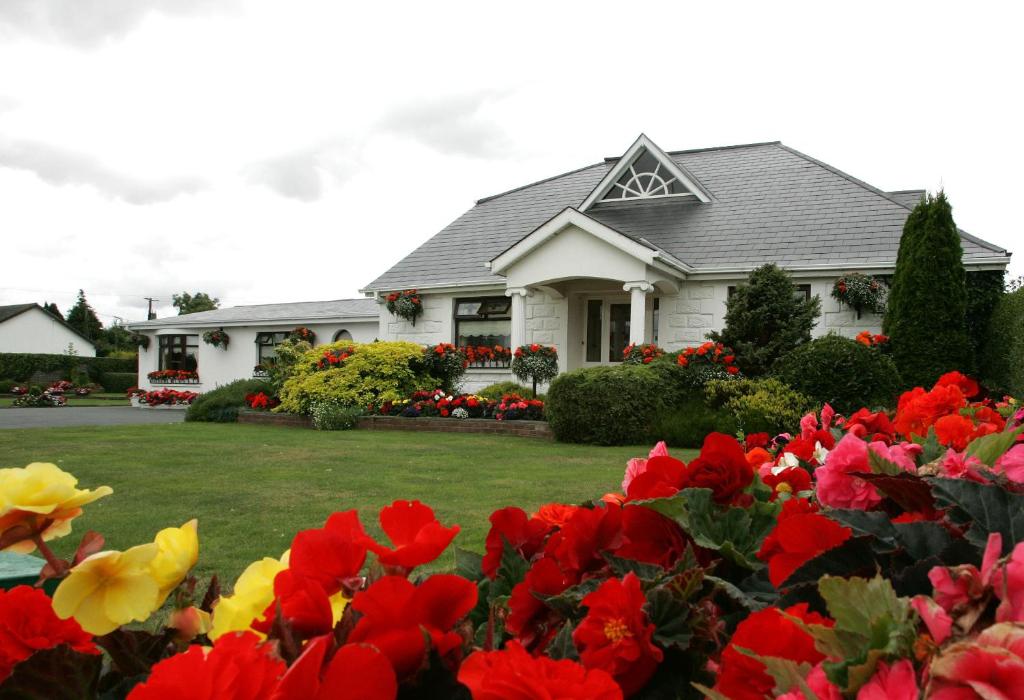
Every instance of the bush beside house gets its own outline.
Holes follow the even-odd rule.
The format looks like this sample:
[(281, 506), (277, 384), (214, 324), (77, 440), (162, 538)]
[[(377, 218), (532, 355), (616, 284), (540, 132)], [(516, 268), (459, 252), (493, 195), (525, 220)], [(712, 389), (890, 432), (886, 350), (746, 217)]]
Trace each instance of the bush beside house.
[(243, 379), (232, 382), (200, 395), (191, 404), (185, 415), (185, 421), (204, 422), (233, 422), (237, 420), (239, 410), (246, 405), (246, 396), (262, 392), (269, 395), (273, 393), (273, 386), (265, 379)]
[(988, 338), (981, 364), (983, 381), (993, 392), (1004, 393), (1019, 397), (1024, 395), (1024, 286), (1013, 292), (1004, 294), (997, 303), (991, 317), (988, 329)]
[(553, 380), (547, 394), (546, 412), (551, 429), (558, 440), (565, 442), (587, 443), (603, 445), (638, 444), (646, 440), (660, 411), (664, 407), (662, 385), (657, 374), (642, 366), (590, 367), (561, 374)]

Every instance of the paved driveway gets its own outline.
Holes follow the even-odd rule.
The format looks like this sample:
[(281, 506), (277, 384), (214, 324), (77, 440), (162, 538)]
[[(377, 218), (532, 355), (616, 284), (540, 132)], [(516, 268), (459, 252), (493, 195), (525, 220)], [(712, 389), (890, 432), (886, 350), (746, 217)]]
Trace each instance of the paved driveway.
[(183, 422), (185, 410), (152, 410), (113, 406), (115, 407), (95, 407), (27, 408), (0, 408), (0, 429), (19, 428), (55, 427), (106, 425), (159, 424)]

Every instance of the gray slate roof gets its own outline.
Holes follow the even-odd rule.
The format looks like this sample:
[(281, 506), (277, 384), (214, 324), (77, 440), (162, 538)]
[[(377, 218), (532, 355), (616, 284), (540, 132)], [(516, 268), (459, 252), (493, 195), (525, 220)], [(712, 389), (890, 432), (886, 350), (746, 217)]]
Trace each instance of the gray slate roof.
[[(673, 199), (598, 204), (586, 214), (628, 236), (647, 241), (697, 269), (752, 268), (769, 261), (788, 267), (827, 265), (858, 267), (893, 267), (904, 222), (921, 191), (884, 192), (778, 142), (772, 142), (669, 153), (673, 160), (695, 176), (712, 196), (712, 203)], [(609, 160), (484, 199), (367, 286), (366, 291), (467, 284), (504, 284), (504, 278), (489, 273), (483, 265), (564, 209), (579, 206), (617, 160)], [(961, 232), (965, 262), (1009, 255), (1004, 249)]]
[(37, 306), (35, 303), (30, 303), (26, 304), (6, 305), (0, 307), (0, 323), (4, 322), (24, 312)]
[(248, 323), (269, 322), (305, 322), (317, 320), (354, 319), (364, 318), (372, 320), (377, 318), (379, 311), (376, 301), (368, 298), (339, 300), (251, 305), (233, 307), (132, 323), (129, 327), (137, 329), (167, 327), (211, 326), (226, 324), (236, 325)]

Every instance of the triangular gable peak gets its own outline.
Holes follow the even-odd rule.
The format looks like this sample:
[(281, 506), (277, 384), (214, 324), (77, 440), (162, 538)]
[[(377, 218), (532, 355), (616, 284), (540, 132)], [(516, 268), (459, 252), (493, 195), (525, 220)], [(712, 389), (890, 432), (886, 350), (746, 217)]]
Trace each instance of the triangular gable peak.
[(610, 170), (580, 206), (581, 212), (600, 202), (613, 202), (634, 201), (658, 198), (694, 198), (702, 202), (710, 202), (710, 197), (694, 177), (676, 163), (659, 147), (642, 133)]

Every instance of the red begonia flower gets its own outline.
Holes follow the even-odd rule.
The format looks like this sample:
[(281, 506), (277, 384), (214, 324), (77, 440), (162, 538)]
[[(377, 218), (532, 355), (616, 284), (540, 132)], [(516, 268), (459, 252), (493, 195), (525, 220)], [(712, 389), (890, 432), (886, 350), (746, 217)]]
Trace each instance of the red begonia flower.
[(549, 538), (545, 547), (545, 554), (554, 558), (561, 568), (576, 584), (584, 574), (602, 568), (607, 565), (600, 553), (617, 549), (622, 544), (622, 509), (619, 505), (607, 504), (602, 507), (588, 508), (580, 508), (566, 524)]
[(334, 625), (332, 610), (328, 595), (316, 579), (302, 576), (289, 569), (285, 569), (277, 574), (274, 580), (274, 599), (264, 611), (263, 619), (253, 624), (253, 629), (265, 633), (270, 631), (280, 606), (282, 617), (289, 623), (296, 634), (302, 638), (309, 638), (330, 632)]
[(775, 473), (769, 472), (762, 477), (763, 482), (772, 489), (771, 500), (775, 500), (782, 493), (796, 494), (811, 489), (811, 476), (806, 470), (800, 467), (790, 467)]
[(833, 621), (808, 610), (807, 604), (802, 603), (782, 610), (771, 607), (752, 613), (738, 625), (729, 644), (722, 653), (717, 680), (714, 689), (732, 700), (761, 700), (772, 695), (775, 685), (773, 678), (768, 674), (763, 663), (739, 651), (738, 647), (762, 656), (784, 658), (800, 663), (816, 664), (826, 657), (816, 649), (813, 638), (782, 613), (798, 618), (809, 624), (832, 626)]
[(851, 530), (816, 512), (816, 507), (803, 499), (789, 499), (784, 504), (775, 527), (765, 539), (757, 556), (768, 563), (770, 582), (778, 588), (802, 565), (816, 556), (845, 542), (852, 534)]
[(293, 539), (289, 561), (289, 567), (296, 575), (316, 580), (328, 595), (332, 595), (345, 587), (345, 582), (357, 576), (364, 564), (369, 538), (363, 529), (355, 510), (333, 513), (327, 520), (323, 528), (299, 531)]
[(641, 689), (654, 673), (664, 654), (652, 641), (655, 626), (650, 622), (642, 607), (646, 601), (638, 578), (631, 572), (622, 579), (608, 579), (595, 591), (587, 595), (581, 603), (588, 608), (587, 615), (573, 633), (573, 640), (580, 652), (580, 659), (584, 666), (603, 670), (612, 675), (622, 688), (624, 695), (629, 696)]
[(335, 643), (331, 635), (324, 635), (309, 642), (301, 655), (285, 673), (270, 700), (333, 700), (337, 698), (348, 700), (393, 700), (397, 695), (398, 686), (395, 674), (387, 658), (373, 648), (364, 645), (348, 644), (339, 648), (325, 665), (325, 658)]
[(60, 645), (67, 645), (76, 651), (91, 654), (99, 654), (90, 634), (86, 633), (73, 618), (61, 619), (54, 612), (50, 598), (41, 590), (22, 584), (6, 591), (0, 590), (0, 681), (8, 677), (16, 664), (28, 658), (37, 651), (53, 648)]
[(495, 579), (500, 564), (506, 542), (529, 562), (541, 549), (550, 527), (546, 522), (538, 518), (529, 518), (521, 508), (508, 507), (493, 512), (490, 517), (491, 526), (485, 542), (486, 552), (482, 561), (482, 571), (488, 578)]
[(458, 525), (446, 528), (435, 518), (434, 510), (417, 500), (412, 501), (397, 501), (381, 509), (379, 518), (382, 528), (394, 545), (393, 549), (368, 541), (369, 548), (376, 553), (381, 564), (407, 572), (417, 566), (434, 561), (448, 546), (460, 530)]
[(744, 450), (735, 438), (721, 433), (711, 433), (705, 439), (699, 456), (690, 462), (684, 473), (683, 488), (707, 488), (712, 490), (714, 501), (723, 505), (739, 502), (743, 490), (753, 482), (753, 470), (747, 462)]
[(566, 659), (556, 661), (545, 656), (532, 656), (513, 640), (501, 651), (478, 651), (466, 659), (459, 671), (458, 680), (470, 690), (474, 700), (620, 700), (623, 696), (621, 689), (608, 673), (597, 669), (588, 670), (576, 662)]
[(478, 589), (474, 583), (456, 575), (432, 575), (416, 587), (403, 576), (385, 576), (375, 582), (367, 589), (357, 594), (350, 605), (363, 615), (347, 640), (352, 643), (364, 643), (374, 646), (389, 659), (398, 677), (404, 679), (414, 675), (423, 663), (427, 651), (426, 638), (442, 659), (450, 657), (457, 660), (461, 653), (462, 637), (450, 629), (476, 605)]
[(626, 487), (626, 495), (628, 500), (637, 500), (672, 496), (682, 488), (684, 475), (686, 470), (686, 464), (680, 460), (666, 455), (650, 457), (647, 461), (645, 470), (634, 477)]
[(978, 383), (974, 380), (957, 371), (953, 371), (943, 374), (936, 382), (934, 387), (947, 386), (957, 386), (965, 397), (969, 399), (977, 395), (980, 391)]
[(674, 520), (646, 507), (638, 505), (624, 508), (622, 516), (623, 542), (613, 553), (619, 557), (659, 565), (667, 569), (672, 567), (684, 554), (688, 540), (681, 528)]
[(935, 433), (939, 443), (958, 451), (964, 450), (970, 440), (975, 428), (974, 423), (967, 417), (951, 414), (939, 418), (934, 424)]
[(210, 651), (199, 645), (191, 645), (187, 651), (171, 656), (154, 665), (147, 680), (134, 688), (128, 696), (128, 700), (166, 700), (170, 698), (188, 698), (192, 700), (255, 700), (259, 698), (269, 698), (286, 667), (284, 662), (274, 655), (272, 644), (263, 644), (255, 634), (248, 632), (241, 634), (229, 634), (221, 636)]
[(534, 517), (538, 518), (552, 527), (562, 527), (572, 516), (579, 508), (579, 506), (554, 503), (549, 503), (540, 507)]
[(744, 443), (745, 449), (749, 451), (755, 448), (766, 448), (770, 441), (770, 437), (768, 433), (764, 432), (754, 433), (746, 435)]
[(892, 445), (894, 438), (894, 428), (888, 416), (884, 411), (872, 412), (865, 408), (861, 408), (849, 417), (843, 426), (845, 430), (863, 439), (871, 441), (881, 441), (888, 445)]
[(545, 605), (538, 596), (558, 595), (573, 583), (553, 559), (545, 557), (534, 563), (522, 581), (514, 586), (508, 604), (509, 614), (506, 621), (507, 629), (526, 647), (532, 649), (543, 649), (556, 633), (563, 619), (560, 614)]

